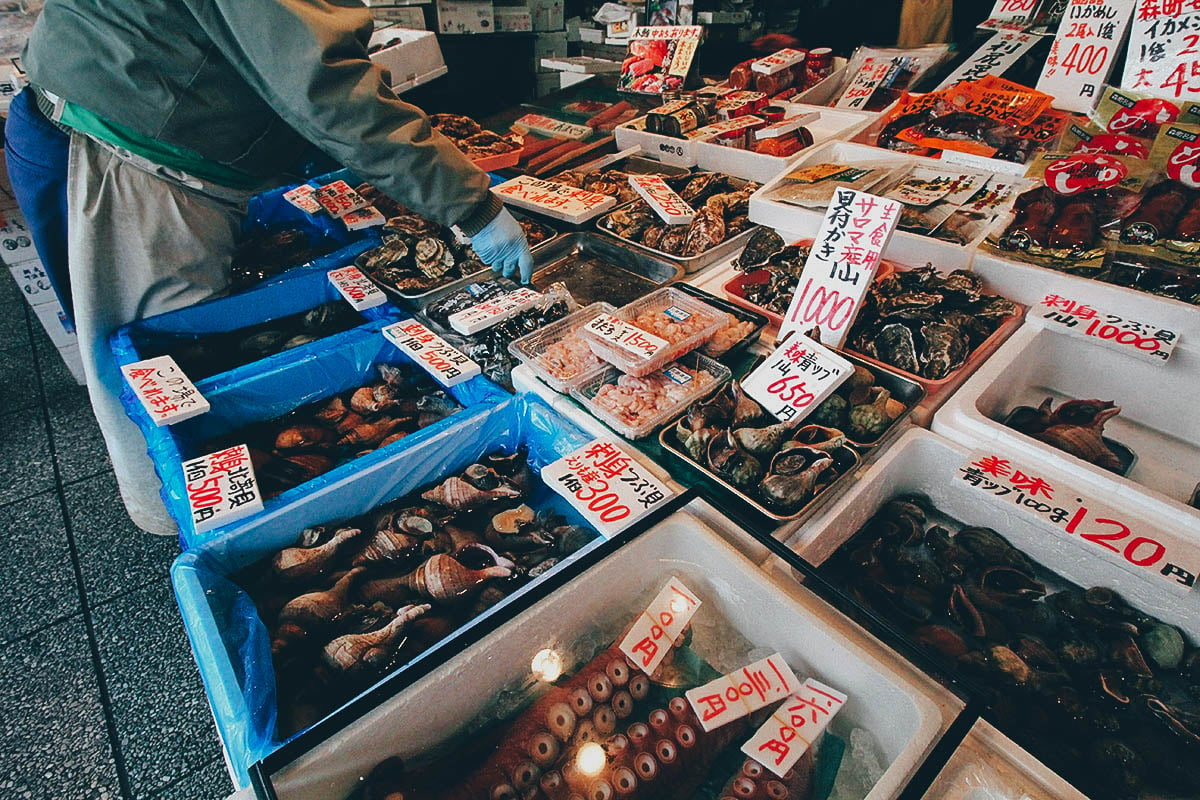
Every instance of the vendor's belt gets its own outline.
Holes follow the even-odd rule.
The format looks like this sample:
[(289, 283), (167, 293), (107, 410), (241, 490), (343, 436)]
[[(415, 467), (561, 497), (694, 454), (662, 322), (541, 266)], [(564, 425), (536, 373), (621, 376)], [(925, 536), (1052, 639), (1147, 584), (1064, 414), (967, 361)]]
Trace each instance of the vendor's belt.
[(69, 135), (72, 130), (60, 122), (65, 101), (60, 97), (46, 90), (30, 85), (30, 89), (34, 92), (36, 104), (39, 110), (56, 128)]

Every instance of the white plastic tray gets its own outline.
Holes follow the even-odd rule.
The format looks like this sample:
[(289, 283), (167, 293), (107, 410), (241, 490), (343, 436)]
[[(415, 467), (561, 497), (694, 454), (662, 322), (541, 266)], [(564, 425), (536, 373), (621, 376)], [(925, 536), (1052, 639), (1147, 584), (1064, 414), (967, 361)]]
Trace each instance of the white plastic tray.
[(696, 163), (695, 141), (687, 139), (683, 139), (652, 133), (638, 128), (635, 124), (644, 122), (644, 117), (639, 120), (623, 123), (614, 129), (615, 142), (618, 149), (640, 148), (644, 155), (670, 165), (684, 167), (693, 167)]
[[(923, 164), (932, 168), (946, 168), (936, 160), (885, 150), (862, 144), (835, 141), (806, 151), (803, 157), (787, 167), (751, 196), (749, 217), (752, 222), (779, 230), (787, 230), (808, 238), (816, 236), (825, 211), (810, 209), (766, 198), (791, 170), (822, 163), (857, 164), (862, 163), (893, 164), (899, 167)], [(960, 245), (897, 229), (884, 253), (885, 258), (906, 266), (921, 266), (930, 262), (943, 271), (970, 267), (974, 255), (974, 247), (982, 237), (967, 245)]]
[[(1025, 324), (978, 369), (934, 416), (933, 430), (972, 448), (992, 445), (1017, 459), (1048, 466), (1070, 477), (1066, 482), (1106, 503), (1114, 499), (1165, 520), (1200, 540), (1200, 511), (1185, 504), (1200, 478), (1200, 416), (1196, 412), (1196, 398), (1200, 383), (1200, 348), (1181, 343), (1166, 364), (1159, 364), (1050, 329), (1032, 321)], [(1018, 405), (1036, 406), (1047, 396), (1055, 397), (1055, 405), (1065, 399), (1114, 400), (1123, 410), (1105, 425), (1105, 436), (1133, 449), (1138, 458), (1127, 478), (1091, 464), (1003, 425), (1001, 421)]]
[[(868, 729), (880, 748), (886, 769), (867, 800), (895, 798), (946, 727), (938, 702), (890, 665), (895, 656), (856, 641), (848, 642), (829, 630), (830, 608), (791, 580), (774, 581), (726, 540), (689, 515), (679, 512), (574, 580), (568, 590), (550, 596), (399, 694), (391, 698), (273, 777), (278, 800), (345, 797), (384, 756), (397, 755), (408, 761), (448, 738), (494, 704), (498, 693), (526, 681), (532, 655), (547, 646), (567, 650), (582, 637), (602, 632), (605, 643), (615, 638), (673, 574), (705, 601), (694, 622), (693, 646), (702, 656), (717, 653), (731, 628), (764, 652), (779, 651), (801, 677), (814, 676), (846, 692), (850, 698), (831, 728), (844, 737), (852, 726)], [(741, 665), (718, 662), (712, 665), (725, 671)]]
[(987, 283), (1004, 296), (1031, 307), (1030, 317), (1035, 315), (1039, 304), (1046, 295), (1053, 294), (1134, 320), (1177, 332), (1183, 341), (1200, 344), (1200, 307), (1177, 300), (1160, 296), (995, 255), (981, 249), (976, 252), (972, 267)]

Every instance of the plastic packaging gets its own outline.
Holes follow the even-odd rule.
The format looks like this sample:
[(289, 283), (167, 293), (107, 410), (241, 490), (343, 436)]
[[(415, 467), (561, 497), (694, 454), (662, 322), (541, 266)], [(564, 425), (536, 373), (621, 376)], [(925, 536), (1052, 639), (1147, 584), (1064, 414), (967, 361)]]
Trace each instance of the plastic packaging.
[[(270, 638), (246, 592), (231, 582), (230, 577), (275, 551), (294, 544), (304, 527), (352, 517), (465, 468), (485, 453), (527, 446), (535, 470), (581, 447), (592, 439), (535, 398), (515, 397), (493, 406), (470, 409), (406, 449), (369, 462), (360, 458), (353, 478), (326, 482), (322, 488), (285, 507), (269, 508), (244, 534), (224, 535), (178, 557), (170, 572), (183, 619), (229, 761), (239, 785), (248, 785), (248, 767), (282, 744), (274, 738), (276, 713), (275, 678), (269, 647)], [(586, 524), (558, 495), (541, 485), (531, 501), (537, 509), (551, 508), (574, 524)]]
[(669, 343), (648, 356), (627, 350), (607, 340), (594, 331), (585, 328), (582, 334), (597, 355), (632, 376), (645, 376), (701, 345), (730, 321), (727, 315), (676, 289), (668, 287), (656, 291), (619, 309), (613, 316)]
[[(264, 502), (264, 512), (199, 535), (192, 526), (186, 486), (180, 466), (185, 459), (205, 454), (197, 451), (205, 442), (254, 422), (277, 418), (301, 406), (365, 384), (373, 378), (377, 363), (406, 364), (420, 370), (411, 359), (375, 329), (355, 330), (314, 344), (306, 353), (285, 352), (265, 366), (260, 363), (205, 381), (203, 393), (212, 406), (210, 412), (169, 427), (156, 427), (128, 386), (120, 397), (128, 415), (137, 423), (146, 439), (148, 453), (162, 481), (161, 495), (168, 510), (180, 526), (184, 550), (232, 531), (245, 529), (261, 516), (314, 495), (385, 459), (402, 452), (435, 435), (453, 421), (454, 415), (374, 452), (346, 462), (330, 471)], [(479, 405), (494, 405), (508, 396), (488, 379), (478, 376), (448, 390), (463, 408)]]
[[(730, 378), (731, 372), (727, 367), (698, 353), (690, 353), (677, 361), (640, 378), (623, 374), (613, 367), (571, 389), (569, 394), (601, 421), (630, 440), (645, 438), (666, 422), (679, 414), (693, 402), (710, 394)], [(647, 397), (653, 397), (653, 406), (647, 407)]]
[[(579, 332), (580, 328), (601, 314), (612, 314), (617, 309), (609, 303), (598, 302), (581, 309), (554, 323), (509, 344), (509, 351), (532, 369), (540, 378), (557, 391), (565, 393), (573, 387), (606, 368), (606, 364), (592, 353)], [(551, 348), (561, 352), (565, 346), (561, 343), (570, 338), (576, 341), (571, 347), (572, 355), (590, 364), (582, 369), (573, 369), (578, 362), (565, 363), (561, 357), (548, 352)]]

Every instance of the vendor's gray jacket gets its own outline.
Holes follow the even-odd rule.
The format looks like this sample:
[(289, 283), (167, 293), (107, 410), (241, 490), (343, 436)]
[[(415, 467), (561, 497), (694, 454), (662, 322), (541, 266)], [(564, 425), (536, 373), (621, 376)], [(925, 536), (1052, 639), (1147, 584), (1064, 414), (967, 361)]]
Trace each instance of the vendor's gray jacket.
[(367, 59), (366, 46), (373, 20), (360, 0), (46, 0), (23, 59), (32, 83), (108, 119), (165, 143), (192, 150), (214, 161), (266, 178), (277, 176), (293, 165), (308, 140), (398, 201), (444, 224), (458, 223), (470, 236), (494, 215), (486, 174), (470, 163), (446, 138), (432, 131), (423, 112), (399, 100), (387, 87), (386, 73)]

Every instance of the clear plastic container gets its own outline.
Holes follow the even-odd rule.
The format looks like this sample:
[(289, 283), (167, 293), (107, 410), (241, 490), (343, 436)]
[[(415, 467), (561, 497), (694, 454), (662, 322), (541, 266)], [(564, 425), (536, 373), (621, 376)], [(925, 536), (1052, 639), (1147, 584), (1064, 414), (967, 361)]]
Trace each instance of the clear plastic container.
[(656, 291), (617, 310), (613, 316), (669, 343), (649, 355), (627, 349), (591, 330), (584, 328), (581, 333), (588, 341), (594, 353), (631, 376), (644, 377), (700, 346), (731, 321), (728, 315), (677, 289), (667, 287)]
[[(685, 410), (691, 403), (712, 393), (731, 377), (731, 371), (719, 362), (697, 353), (689, 353), (679, 360), (643, 377), (627, 375), (612, 367), (571, 389), (569, 394), (598, 419), (631, 441), (644, 438)], [(631, 412), (615, 410), (610, 403), (617, 398), (610, 393), (624, 388), (629, 404), (642, 403), (647, 408)], [(653, 404), (647, 404), (646, 389), (654, 393)], [(711, 380), (701, 377), (702, 373), (709, 373)], [(605, 390), (608, 385), (619, 388)]]
[[(607, 364), (588, 350), (587, 344), (579, 332), (580, 328), (601, 314), (613, 314), (617, 309), (609, 303), (597, 302), (579, 310), (560, 320), (510, 343), (509, 352), (531, 368), (539, 378), (558, 392), (566, 393), (573, 387), (596, 375), (607, 368)], [(574, 371), (559, 361), (551, 350), (562, 350), (561, 346), (555, 347), (570, 337), (579, 338), (583, 350), (587, 351), (587, 360), (590, 364)]]

